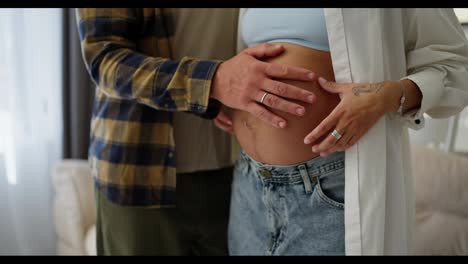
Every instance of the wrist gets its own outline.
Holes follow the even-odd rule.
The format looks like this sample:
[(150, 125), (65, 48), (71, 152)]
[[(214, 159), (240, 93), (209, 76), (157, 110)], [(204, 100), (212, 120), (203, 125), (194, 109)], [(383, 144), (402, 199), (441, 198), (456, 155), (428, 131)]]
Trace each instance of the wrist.
[(384, 112), (387, 113), (397, 113), (400, 107), (400, 101), (403, 95), (404, 90), (403, 92), (401, 85), (403, 85), (398, 81), (387, 81), (385, 86), (385, 91), (383, 100), (384, 104)]
[(220, 90), (219, 92), (221, 85), (222, 87), (222, 73), (223, 63), (220, 63), (215, 72), (212, 81), (210, 91), (210, 98), (217, 99), (215, 100), (221, 101)]

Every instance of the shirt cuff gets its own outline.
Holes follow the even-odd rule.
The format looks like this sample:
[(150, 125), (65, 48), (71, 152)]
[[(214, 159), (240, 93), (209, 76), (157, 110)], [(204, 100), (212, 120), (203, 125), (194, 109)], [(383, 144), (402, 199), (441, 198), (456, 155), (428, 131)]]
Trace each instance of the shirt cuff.
[(221, 109), (222, 104), (218, 100), (211, 98), (209, 100), (208, 106), (206, 111), (201, 113), (193, 113), (196, 115), (202, 118), (207, 119), (213, 119), (217, 117)]
[(198, 61), (192, 70), (191, 81), (189, 89), (190, 97), (189, 102), (190, 106), (188, 111), (200, 116), (205, 115), (210, 109), (210, 103), (213, 104), (212, 107), (217, 105), (210, 98), (211, 91), (211, 87), (215, 73), (221, 61)]
[(443, 77), (440, 72), (429, 69), (424, 69), (426, 70), (412, 74), (401, 79), (402, 80), (407, 79), (413, 81), (417, 85), (420, 90), (422, 94), (422, 99), (420, 108), (411, 110), (403, 114), (402, 120), (406, 126), (413, 129), (418, 130), (424, 127), (425, 123), (424, 113), (436, 105), (442, 95), (443, 89)]

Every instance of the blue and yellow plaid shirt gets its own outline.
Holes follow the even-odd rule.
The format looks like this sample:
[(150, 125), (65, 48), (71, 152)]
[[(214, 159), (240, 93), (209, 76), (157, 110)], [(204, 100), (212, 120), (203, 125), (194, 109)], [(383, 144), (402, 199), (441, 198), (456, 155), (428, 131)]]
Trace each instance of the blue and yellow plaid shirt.
[(211, 81), (217, 67), (221, 61), (211, 60), (202, 60), (186, 57), (178, 61), (170, 60), (170, 39), (174, 32), (172, 16), (168, 10), (151, 8), (131, 9), (99, 9), (83, 8), (76, 11), (79, 32), (84, 60), (90, 75), (97, 86), (91, 128), (91, 141), (89, 149), (89, 159), (97, 189), (111, 201), (120, 205), (133, 206), (169, 207), (175, 206), (176, 177), (175, 150), (171, 111), (187, 111), (203, 117), (214, 117), (214, 113), (219, 109), (219, 104), (209, 99)]

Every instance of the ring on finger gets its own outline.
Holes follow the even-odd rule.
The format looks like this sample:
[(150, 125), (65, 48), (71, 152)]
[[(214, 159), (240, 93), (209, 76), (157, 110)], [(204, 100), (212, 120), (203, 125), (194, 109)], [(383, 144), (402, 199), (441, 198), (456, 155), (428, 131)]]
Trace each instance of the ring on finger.
[(342, 134), (340, 134), (335, 128), (331, 134), (331, 135), (335, 137), (337, 141), (340, 140), (341, 136), (342, 138)]
[(260, 102), (262, 105), (266, 97), (269, 93), (267, 92), (265, 92), (262, 97), (260, 101)]

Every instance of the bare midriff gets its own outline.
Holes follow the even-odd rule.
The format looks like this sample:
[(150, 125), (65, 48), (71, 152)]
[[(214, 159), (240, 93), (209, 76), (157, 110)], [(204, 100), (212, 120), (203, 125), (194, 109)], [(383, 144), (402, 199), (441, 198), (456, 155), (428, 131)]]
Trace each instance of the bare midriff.
[[(300, 81), (280, 80), (283, 82), (311, 91), (315, 94), (316, 98), (315, 102), (310, 104), (294, 101), (305, 107), (306, 113), (301, 117), (268, 108), (272, 112), (286, 119), (287, 123), (287, 128), (276, 128), (267, 123), (262, 121), (245, 111), (237, 110), (233, 110), (232, 114), (233, 126), (235, 135), (240, 145), (247, 154), (257, 161), (268, 164), (277, 165), (286, 165), (295, 164), (306, 161), (318, 156), (320, 154), (312, 152), (310, 145), (305, 145), (303, 140), (305, 136), (313, 130), (336, 106), (340, 100), (338, 95), (327, 92), (320, 87), (317, 81), (310, 82)], [(266, 61), (273, 63), (300, 67), (308, 69), (328, 80), (334, 81), (334, 76), (330, 53), (305, 47), (299, 45), (288, 43), (281, 43), (285, 48), (284, 53), (279, 56)]]

